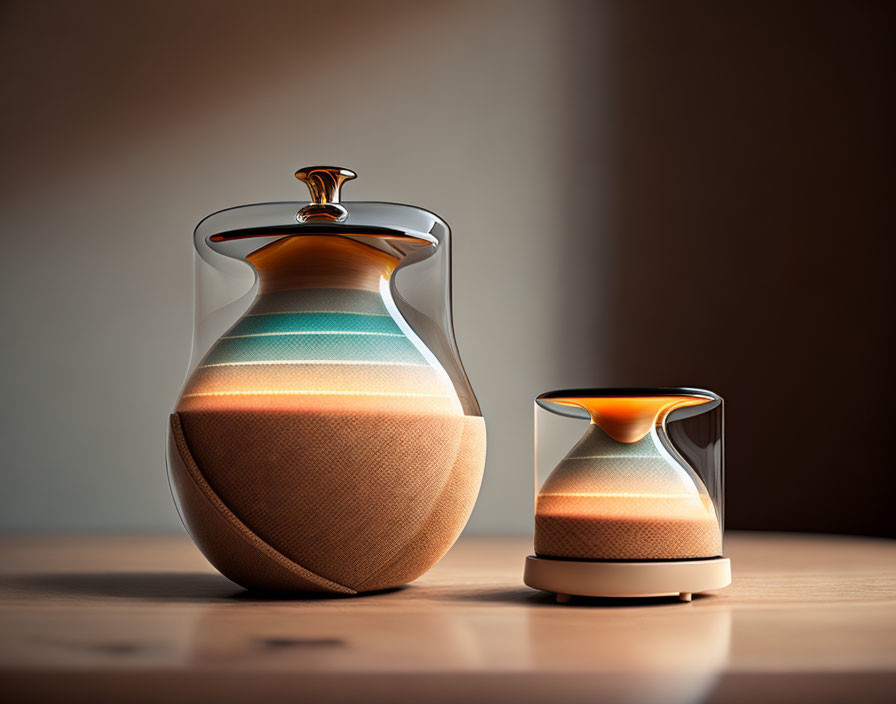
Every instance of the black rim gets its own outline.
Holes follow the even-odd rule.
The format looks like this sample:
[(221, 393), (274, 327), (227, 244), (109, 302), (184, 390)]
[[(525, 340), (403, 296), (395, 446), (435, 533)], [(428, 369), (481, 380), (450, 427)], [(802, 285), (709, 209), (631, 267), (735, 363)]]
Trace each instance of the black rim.
[(715, 393), (705, 389), (693, 387), (605, 387), (601, 388), (584, 388), (557, 390), (543, 393), (537, 396), (535, 401), (541, 408), (560, 415), (578, 418), (590, 417), (587, 411), (571, 406), (553, 403), (554, 399), (565, 398), (584, 398), (593, 397), (613, 398), (661, 396), (690, 396), (707, 398), (716, 404), (723, 402), (722, 397)]

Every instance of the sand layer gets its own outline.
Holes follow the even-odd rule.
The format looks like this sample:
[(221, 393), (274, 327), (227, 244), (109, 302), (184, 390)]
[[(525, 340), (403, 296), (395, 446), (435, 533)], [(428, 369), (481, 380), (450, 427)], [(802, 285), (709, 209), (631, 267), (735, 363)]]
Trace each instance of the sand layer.
[(652, 519), (628, 519), (616, 518), (609, 520), (590, 518), (536, 514), (535, 553), (540, 556), (581, 559), (630, 560), (654, 560), (716, 557), (721, 554), (721, 537), (718, 524), (714, 517), (708, 517), (700, 521), (656, 518)]
[[(306, 570), (355, 591), (375, 590), (407, 583), (429, 569), (455, 541), (470, 514), (480, 486), (485, 454), (485, 426), (482, 418), (455, 414), (424, 414), (360, 411), (318, 411), (182, 410), (177, 415), (183, 435), (183, 445), (216, 498), (261, 541)], [(224, 574), (251, 588), (251, 569), (228, 565), (227, 542), (236, 539), (227, 530), (209, 529), (207, 522), (193, 526), (188, 515), (184, 517), (202, 550)]]

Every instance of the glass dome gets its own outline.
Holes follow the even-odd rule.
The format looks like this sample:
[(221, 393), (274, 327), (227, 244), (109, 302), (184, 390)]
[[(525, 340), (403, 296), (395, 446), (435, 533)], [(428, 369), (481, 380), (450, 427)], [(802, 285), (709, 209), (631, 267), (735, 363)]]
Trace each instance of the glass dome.
[[(610, 563), (629, 564), (653, 563), (653, 569), (644, 568), (645, 575), (659, 575), (657, 587), (664, 587), (660, 563), (715, 561), (722, 559), (723, 505), (723, 399), (710, 391), (689, 388), (620, 389), (577, 389), (545, 393), (535, 399), (535, 558), (558, 561), (595, 561), (605, 565), (591, 570), (601, 576), (611, 571)], [(573, 589), (567, 593), (600, 596), (636, 596), (674, 593), (685, 594), (717, 587), (654, 589), (633, 579), (630, 590), (623, 584), (615, 593), (594, 593)]]
[[(200, 548), (223, 573), (246, 587), (351, 593), (395, 586), (417, 578), (451, 546), (469, 516), (481, 479), (485, 447), (485, 425), (460, 359), (453, 333), (450, 291), (450, 229), (438, 216), (416, 207), (387, 203), (341, 202), (340, 187), (355, 174), (340, 167), (309, 167), (295, 174), (308, 185), (313, 201), (255, 204), (221, 211), (201, 220), (194, 233), (196, 271), (195, 328), (189, 376), (175, 408), (169, 445), (169, 472), (181, 516)], [(238, 547), (247, 554), (235, 560), (233, 531), (244, 536)], [(211, 515), (202, 500), (218, 506)]]

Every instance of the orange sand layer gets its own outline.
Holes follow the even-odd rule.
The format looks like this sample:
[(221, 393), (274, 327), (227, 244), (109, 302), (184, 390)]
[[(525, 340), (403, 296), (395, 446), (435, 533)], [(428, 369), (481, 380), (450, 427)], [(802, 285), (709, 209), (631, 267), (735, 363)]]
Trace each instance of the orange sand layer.
[[(201, 473), (223, 503), (255, 534), (286, 557), (318, 575), (358, 591), (380, 589), (411, 581), (435, 563), (453, 543), (470, 515), (480, 485), (485, 453), (484, 419), (455, 413), (435, 414), (369, 408), (365, 403), (354, 408), (343, 401), (341, 409), (268, 410), (234, 408), (228, 404), (217, 410), (180, 408), (184, 438)], [(223, 536), (210, 536), (209, 540), (222, 541)], [(227, 565), (217, 565), (227, 574)]]
[(644, 497), (618, 496), (597, 498), (593, 497), (539, 496), (535, 521), (535, 549), (537, 555), (563, 558), (622, 560), (677, 559), (712, 557), (721, 555), (721, 529), (707, 496), (681, 497), (656, 495)]

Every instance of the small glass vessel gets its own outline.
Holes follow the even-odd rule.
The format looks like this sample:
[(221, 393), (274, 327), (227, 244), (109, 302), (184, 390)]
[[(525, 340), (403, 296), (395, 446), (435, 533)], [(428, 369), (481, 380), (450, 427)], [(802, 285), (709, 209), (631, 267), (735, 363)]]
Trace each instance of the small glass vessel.
[(562, 595), (605, 596), (654, 596), (678, 594), (689, 600), (691, 593), (721, 588), (730, 583), (730, 563), (722, 554), (723, 508), (723, 399), (710, 391), (688, 388), (657, 388), (649, 389), (585, 389), (550, 392), (540, 395), (535, 402), (536, 464), (535, 555), (527, 559), (526, 584)]
[(189, 376), (171, 418), (168, 453), (169, 477), (180, 515), (198, 547), (223, 574), (249, 589), (354, 593), (393, 587), (411, 581), (431, 567), (455, 541), (469, 516), (480, 486), (485, 454), (485, 426), (455, 345), (450, 298), (450, 228), (428, 210), (390, 203), (340, 202), (340, 186), (356, 174), (341, 167), (305, 167), (296, 174), (311, 190), (312, 202), (265, 203), (228, 209), (207, 217), (196, 227), (196, 310), (193, 354)]

